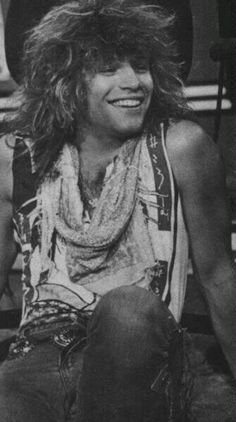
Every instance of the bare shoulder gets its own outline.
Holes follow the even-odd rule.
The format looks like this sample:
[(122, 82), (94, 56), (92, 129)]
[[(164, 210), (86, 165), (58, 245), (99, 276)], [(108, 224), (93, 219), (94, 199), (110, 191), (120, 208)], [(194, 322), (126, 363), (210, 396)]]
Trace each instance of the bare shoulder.
[(172, 123), (168, 129), (167, 134), (166, 143), (168, 155), (178, 185), (182, 188), (195, 181), (199, 184), (207, 182), (214, 181), (216, 174), (218, 178), (223, 172), (222, 160), (218, 149), (211, 137), (207, 134), (201, 126), (194, 122), (186, 120), (182, 120), (177, 123)]
[(14, 144), (15, 144), (13, 135), (5, 135), (0, 137), (0, 200), (11, 201), (12, 197), (13, 186), (12, 165), (13, 160)]

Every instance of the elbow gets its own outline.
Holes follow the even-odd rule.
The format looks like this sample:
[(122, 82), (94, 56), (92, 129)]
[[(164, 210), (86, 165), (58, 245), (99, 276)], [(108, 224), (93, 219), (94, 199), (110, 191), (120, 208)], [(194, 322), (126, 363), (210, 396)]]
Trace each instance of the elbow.
[(213, 290), (221, 290), (226, 288), (230, 288), (230, 289), (236, 285), (236, 275), (235, 266), (233, 262), (230, 258), (224, 260), (222, 256), (222, 259), (219, 259), (219, 262), (209, 263), (204, 264), (206, 265), (201, 265), (199, 269), (194, 266), (194, 271), (197, 278), (203, 290), (207, 292)]

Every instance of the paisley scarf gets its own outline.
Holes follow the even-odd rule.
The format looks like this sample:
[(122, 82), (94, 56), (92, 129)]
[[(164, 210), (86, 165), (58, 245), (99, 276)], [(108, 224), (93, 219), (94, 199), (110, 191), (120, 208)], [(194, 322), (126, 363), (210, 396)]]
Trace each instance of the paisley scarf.
[(108, 256), (128, 225), (135, 206), (139, 163), (142, 139), (133, 138), (123, 144), (116, 159), (111, 174), (104, 181), (104, 186), (89, 226), (86, 231), (83, 222), (83, 205), (78, 184), (79, 166), (79, 155), (75, 146), (66, 144), (55, 166), (56, 178), (48, 177), (42, 184), (38, 192), (38, 203), (42, 217), (42, 241), (41, 250), (42, 262), (47, 267), (49, 260), (52, 234), (54, 229), (66, 243), (66, 259), (69, 276), (75, 275), (83, 275), (99, 271), (106, 266), (106, 261)]

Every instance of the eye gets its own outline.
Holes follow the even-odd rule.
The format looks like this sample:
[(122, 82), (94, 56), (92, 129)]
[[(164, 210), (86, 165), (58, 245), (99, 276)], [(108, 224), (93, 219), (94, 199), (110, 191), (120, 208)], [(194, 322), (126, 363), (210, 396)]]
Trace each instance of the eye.
[(100, 73), (106, 75), (112, 75), (116, 72), (118, 67), (117, 64), (113, 63), (112, 64), (102, 65), (98, 68), (98, 73)]
[(136, 60), (132, 61), (132, 66), (135, 71), (139, 73), (144, 73), (149, 72), (150, 68), (149, 63), (149, 61), (145, 59), (134, 59)]

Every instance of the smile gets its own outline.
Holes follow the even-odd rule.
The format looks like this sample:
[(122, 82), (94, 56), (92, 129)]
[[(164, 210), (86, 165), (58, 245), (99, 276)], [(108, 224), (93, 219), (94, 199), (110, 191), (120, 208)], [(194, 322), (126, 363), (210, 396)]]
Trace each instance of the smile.
[(134, 98), (130, 99), (126, 98), (128, 99), (119, 99), (111, 101), (109, 102), (113, 105), (118, 107), (133, 108), (139, 107), (143, 102), (145, 100), (142, 98)]

